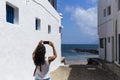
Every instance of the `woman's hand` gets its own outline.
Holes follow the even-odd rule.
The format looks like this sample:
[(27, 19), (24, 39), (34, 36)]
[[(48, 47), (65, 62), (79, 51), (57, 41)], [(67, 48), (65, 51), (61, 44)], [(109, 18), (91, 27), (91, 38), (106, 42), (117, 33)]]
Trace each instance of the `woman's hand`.
[(49, 40), (49, 45), (52, 47), (55, 45), (50, 41)]
[(39, 43), (39, 44), (43, 44), (44, 41), (42, 39)]

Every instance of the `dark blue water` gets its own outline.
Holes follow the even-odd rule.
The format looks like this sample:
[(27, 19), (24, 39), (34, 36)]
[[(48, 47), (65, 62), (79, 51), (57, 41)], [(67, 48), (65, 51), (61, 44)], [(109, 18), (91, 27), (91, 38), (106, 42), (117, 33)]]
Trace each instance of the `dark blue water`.
[(86, 52), (75, 52), (74, 49), (76, 48), (85, 49), (89, 49), (98, 50), (98, 45), (94, 44), (62, 44), (62, 56), (65, 57), (65, 61), (70, 62), (81, 62), (85, 61), (86, 62), (88, 58), (97, 58), (98, 56), (98, 55)]

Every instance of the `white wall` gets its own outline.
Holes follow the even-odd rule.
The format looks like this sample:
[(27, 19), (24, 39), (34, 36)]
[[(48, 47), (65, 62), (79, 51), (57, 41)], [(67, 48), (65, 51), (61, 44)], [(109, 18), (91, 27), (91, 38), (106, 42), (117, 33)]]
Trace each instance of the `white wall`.
[[(51, 71), (56, 69), (60, 64), (61, 54), (61, 35), (59, 32), (59, 26), (61, 26), (61, 22), (60, 17), (53, 7), (50, 4), (47, 0), (34, 0), (36, 1), (31, 0), (27, 0), (28, 1), (26, 4), (26, 0), (25, 0), (4, 0), (0, 1), (0, 76), (1, 74), (0, 79), (3, 80), (33, 80), (33, 76), (32, 75), (35, 67), (32, 60), (32, 53), (40, 40), (49, 40), (54, 42), (57, 52), (58, 56), (56, 60), (52, 63), (51, 67)], [(19, 24), (13, 24), (6, 22), (6, 1), (7, 1), (15, 6), (19, 8)], [(40, 31), (36, 31), (35, 28), (35, 17), (40, 18), (41, 22), (41, 27)], [(50, 47), (49, 49), (49, 46), (45, 46), (47, 47), (47, 51), (46, 56), (52, 55), (52, 51)], [(50, 35), (49, 33), (48, 35), (48, 25), (51, 25), (52, 30)], [(37, 1), (37, 3), (34, 2)]]
[[(107, 43), (106, 48), (106, 50), (107, 54), (106, 52), (107, 58), (106, 56), (107, 61), (112, 61), (112, 53), (113, 55), (112, 50), (112, 45), (113, 47), (112, 42), (112, 36), (114, 36), (114, 20), (113, 19), (114, 15), (113, 11), (114, 13), (113, 9), (114, 11), (114, 6), (113, 8), (114, 4), (113, 6), (114, 0), (108, 0), (110, 1), (106, 0), (99, 0), (98, 3), (98, 32), (99, 38), (106, 38), (106, 45)], [(103, 48), (99, 48), (99, 54), (101, 55), (99, 55), (101, 59), (104, 59), (105, 57), (105, 47)], [(107, 13), (105, 18), (104, 16), (104, 12), (103, 12), (105, 8), (106, 10), (106, 14), (107, 12), (108, 5), (109, 6), (111, 6), (111, 15), (107, 15)], [(108, 37), (110, 37), (110, 43), (108, 43)]]

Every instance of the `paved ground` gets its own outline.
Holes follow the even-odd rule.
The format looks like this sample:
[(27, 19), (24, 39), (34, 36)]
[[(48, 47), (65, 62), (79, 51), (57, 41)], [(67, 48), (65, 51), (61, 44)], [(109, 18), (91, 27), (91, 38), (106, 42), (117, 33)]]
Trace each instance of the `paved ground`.
[(98, 66), (92, 65), (72, 65), (68, 66), (62, 66), (58, 68), (58, 69), (51, 73), (52, 80), (115, 80), (115, 78), (113, 74), (97, 67)]

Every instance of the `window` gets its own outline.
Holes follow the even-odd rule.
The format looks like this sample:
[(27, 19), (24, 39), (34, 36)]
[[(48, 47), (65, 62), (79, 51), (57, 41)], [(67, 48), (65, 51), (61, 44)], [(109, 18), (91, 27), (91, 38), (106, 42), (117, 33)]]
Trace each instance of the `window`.
[(107, 12), (109, 16), (111, 13), (111, 6), (109, 6), (107, 10), (109, 10)]
[(102, 38), (100, 38), (100, 48), (104, 48), (104, 39)]
[(36, 30), (40, 30), (40, 19), (36, 18), (35, 21), (35, 28)]
[(57, 1), (55, 0), (48, 0), (55, 9), (58, 7), (56, 5)]
[(48, 25), (48, 34), (52, 33), (51, 32), (51, 27), (52, 26)]
[(48, 0), (51, 4), (52, 4), (52, 0)]
[(15, 7), (9, 3), (6, 3), (6, 21), (13, 24), (17, 24), (18, 22), (18, 9), (19, 8)]
[(59, 33), (61, 33), (62, 29), (62, 27), (59, 27)]
[(120, 0), (118, 0), (118, 10), (120, 10)]
[(47, 0), (50, 2), (51, 2), (51, 0)]
[(105, 18), (106, 16), (106, 9), (104, 9), (103, 14)]
[(108, 37), (108, 43), (110, 43), (110, 37)]
[(6, 5), (6, 18), (7, 22), (15, 24), (14, 23), (14, 8), (8, 5)]
[(55, 0), (53, 0), (52, 3), (52, 4), (55, 9), (56, 2), (55, 4)]

